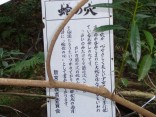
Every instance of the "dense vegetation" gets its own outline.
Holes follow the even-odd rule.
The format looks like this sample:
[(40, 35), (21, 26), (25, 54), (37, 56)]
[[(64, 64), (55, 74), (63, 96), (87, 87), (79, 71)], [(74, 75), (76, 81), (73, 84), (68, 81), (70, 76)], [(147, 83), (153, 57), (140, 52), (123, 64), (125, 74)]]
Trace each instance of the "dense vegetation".
[(5, 4), (4, 5), (0, 7), (0, 77), (14, 77), (16, 76), (26, 78), (31, 77), (37, 75), (37, 71), (40, 70), (39, 65), (43, 64), (44, 62), (43, 50), (42, 33), (41, 10), (41, 6), (40, 1), (36, 0), (26, 0), (28, 1), (23, 0), (19, 1), (20, 0), (13, 0), (12, 2)]
[[(12, 1), (0, 6), (0, 77), (10, 77), (19, 78), (40, 79), (44, 79), (44, 63), (43, 42), (42, 32), (43, 26), (42, 28), (41, 8), (41, 4), (39, 0), (12, 0)], [(19, 116), (26, 116), (30, 115), (36, 117), (40, 117), (42, 112), (41, 105), (44, 104), (46, 99), (36, 97), (18, 96), (0, 94), (0, 116), (8, 116), (12, 117)], [(0, 92), (5, 93), (6, 91), (28, 93), (45, 94), (45, 89), (41, 89), (26, 87), (27, 88), (14, 87), (10, 87), (0, 86)], [(16, 110), (17, 107), (20, 111)], [(46, 116), (45, 112), (43, 116)]]

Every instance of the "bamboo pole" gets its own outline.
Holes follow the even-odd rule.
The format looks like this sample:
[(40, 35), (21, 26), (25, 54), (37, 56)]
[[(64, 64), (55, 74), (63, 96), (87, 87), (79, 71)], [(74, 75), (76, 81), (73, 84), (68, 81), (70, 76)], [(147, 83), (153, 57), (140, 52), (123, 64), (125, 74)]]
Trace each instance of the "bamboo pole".
[(150, 99), (156, 95), (151, 93), (146, 92), (134, 91), (119, 91), (118, 94), (123, 96), (130, 97), (134, 97), (146, 99)]
[(16, 79), (12, 79), (0, 78), (0, 85), (6, 85), (19, 86), (23, 86), (40, 87), (57, 88), (73, 89), (77, 90), (84, 91), (100, 95), (101, 96), (112, 100), (113, 101), (114, 101), (128, 108), (137, 112), (146, 117), (156, 117), (156, 115), (149, 111), (125, 99), (120, 97), (117, 95), (113, 94), (110, 92), (104, 87), (97, 87), (80, 84), (67, 82), (59, 82), (55, 81), (55, 84), (52, 83), (48, 81), (34, 80), (30, 80)]

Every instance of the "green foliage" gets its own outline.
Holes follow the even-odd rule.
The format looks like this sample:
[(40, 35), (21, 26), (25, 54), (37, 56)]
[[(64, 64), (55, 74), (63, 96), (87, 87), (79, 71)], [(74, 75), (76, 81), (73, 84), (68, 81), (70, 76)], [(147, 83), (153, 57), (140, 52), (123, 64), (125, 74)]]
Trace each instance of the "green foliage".
[(139, 62), (141, 55), (141, 48), (140, 35), (139, 30), (137, 24), (135, 24), (133, 23), (131, 28), (130, 35), (130, 40), (131, 52), (134, 59), (137, 63)]
[(115, 8), (120, 9), (121, 9), (122, 5), (121, 7), (121, 4), (132, 1), (133, 0), (117, 0), (112, 3), (113, 4), (108, 3), (104, 3), (93, 5), (93, 7), (97, 7), (108, 8), (112, 8), (117, 9)]
[(21, 97), (15, 96), (14, 97), (5, 95), (1, 95), (0, 98), (0, 105), (12, 105), (16, 103), (17, 102), (22, 102), (22, 101)]
[(38, 54), (33, 55), (33, 57), (27, 60), (20, 61), (14, 64), (10, 70), (9, 71), (10, 73), (14, 73), (14, 74), (18, 73), (18, 74), (24, 71), (25, 71), (29, 70), (27, 71), (35, 69), (36, 66), (44, 63), (44, 56), (43, 52), (39, 52)]
[(150, 49), (151, 54), (153, 52), (154, 42), (154, 38), (150, 32), (143, 30), (145, 31), (143, 31), (146, 37), (147, 43)]
[[(136, 1), (130, 0), (117, 0), (112, 3), (113, 4), (107, 3), (105, 3), (93, 5), (94, 7), (109, 8), (113, 8), (114, 14), (114, 24), (116, 25), (106, 26), (102, 26), (97, 28), (96, 31), (101, 31), (114, 30), (115, 36), (115, 42), (116, 46), (115, 46), (116, 51), (115, 53), (117, 58), (118, 63), (114, 63), (116, 64), (114, 65), (121, 66), (119, 70), (118, 75), (119, 78), (123, 78), (123, 73), (125, 69), (129, 69), (129, 71), (136, 73), (136, 68), (138, 71), (138, 79), (139, 81), (144, 79), (149, 71), (154, 68), (155, 61), (155, 57), (152, 57), (155, 55), (156, 51), (156, 47), (154, 44), (155, 39), (153, 35), (156, 28), (156, 4), (155, 0), (148, 1), (146, 0), (134, 0)], [(120, 50), (116, 48), (116, 47), (121, 48)], [(125, 84), (122, 79), (122, 82), (125, 86)], [(121, 30), (122, 28), (127, 30)], [(115, 30), (115, 29), (119, 29), (120, 30)], [(128, 55), (125, 53), (129, 53)], [(122, 54), (117, 54), (120, 53)]]
[[(42, 24), (41, 13), (41, 1), (35, 0), (14, 0), (16, 1), (11, 1), (5, 4), (0, 7), (0, 59), (0, 77), (30, 77), (33, 75), (42, 68), (41, 65), (43, 65), (44, 61), (43, 53), (38, 51), (42, 51), (43, 47), (42, 44), (44, 43), (39, 43), (41, 30), (42, 29), (41, 24)], [(34, 55), (33, 56), (34, 53), (39, 53)]]
[(138, 79), (139, 81), (145, 78), (145, 77), (148, 73), (151, 67), (152, 63), (152, 57), (149, 55), (145, 55), (142, 60), (140, 66), (139, 71), (138, 75), (139, 73), (139, 78)]
[(127, 87), (129, 82), (128, 81), (127, 79), (123, 78), (122, 77), (121, 81), (124, 86)]
[(18, 58), (20, 54), (21, 55), (24, 53), (22, 53), (18, 50), (13, 50), (9, 51), (5, 50), (2, 48), (0, 48), (0, 77), (5, 76), (7, 76), (7, 72), (6, 74), (7, 69), (8, 69), (13, 66), (12, 65), (11, 63), (15, 63), (16, 61), (16, 60), (20, 59)]
[(33, 74), (37, 68), (39, 66), (43, 64), (44, 62), (44, 56), (43, 52), (40, 52), (34, 55), (28, 59), (24, 60), (22, 60), (20, 59), (21, 55), (25, 54), (23, 53), (22, 53), (18, 50), (13, 50), (9, 51), (5, 50), (2, 48), (0, 48), (0, 77), (6, 77), (11, 75), (22, 74), (26, 77), (27, 77)]
[(106, 26), (102, 26), (95, 29), (95, 31), (99, 32), (103, 31), (114, 30), (127, 30), (123, 27), (118, 25), (104, 25)]

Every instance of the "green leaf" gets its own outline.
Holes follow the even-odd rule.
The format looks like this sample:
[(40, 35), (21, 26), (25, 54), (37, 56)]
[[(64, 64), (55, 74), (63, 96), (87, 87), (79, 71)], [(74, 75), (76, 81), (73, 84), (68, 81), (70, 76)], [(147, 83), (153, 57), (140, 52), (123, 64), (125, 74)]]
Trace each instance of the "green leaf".
[(136, 62), (135, 62), (131, 60), (128, 60), (126, 61), (129, 66), (133, 69), (136, 70), (137, 69), (137, 65)]
[(91, 6), (96, 7), (108, 8), (112, 8), (116, 9), (120, 8), (120, 5), (116, 4), (104, 3), (99, 3), (101, 4), (96, 4)]
[(36, 65), (39, 65), (44, 63), (44, 53), (42, 52), (40, 52), (36, 54), (31, 58), (27, 60), (24, 60), (20, 62), (18, 62), (13, 65), (12, 66), (8, 71), (10, 73), (14, 73), (12, 74), (19, 73), (20, 73), (25, 70), (30, 70), (32, 68), (36, 67)]
[(152, 52), (154, 45), (154, 38), (150, 32), (144, 30), (143, 32), (144, 32), (146, 39), (151, 51)]
[(113, 2), (116, 4), (122, 4), (123, 3), (133, 1), (131, 0), (117, 0)]
[(132, 28), (131, 26), (130, 37), (130, 43), (132, 55), (135, 61), (138, 63), (140, 59), (141, 53), (141, 48), (140, 35), (139, 30), (137, 24), (133, 23)]
[(23, 53), (18, 50), (13, 50), (9, 53), (12, 55), (18, 55), (25, 54)]
[(118, 25), (104, 25), (106, 26), (101, 26), (96, 28), (95, 31), (97, 32), (101, 32), (111, 30), (127, 30), (123, 27)]
[(142, 60), (140, 65), (139, 72), (139, 78), (138, 79), (139, 81), (143, 80), (149, 71), (151, 67), (152, 63), (152, 59), (151, 55), (145, 55)]
[(151, 16), (143, 14), (137, 14), (136, 17), (138, 19), (142, 19), (151, 17)]
[(156, 28), (156, 24), (149, 24), (149, 29)]
[(128, 81), (127, 79), (123, 78), (122, 77), (121, 81), (125, 87), (127, 87), (129, 82)]
[(133, 0), (117, 0), (119, 1), (115, 1), (112, 3), (103, 3), (92, 5), (92, 7), (106, 8), (111, 8), (121, 10), (131, 14), (132, 16), (132, 12), (130, 10), (126, 9), (125, 8), (122, 4), (123, 3), (129, 2)]
[(9, 62), (3, 61), (2, 62), (2, 63), (5, 68), (8, 67), (9, 64), (7, 63)]
[(143, 6), (153, 7), (156, 7), (156, 3), (148, 3)]
[(117, 8), (122, 9), (120, 7), (122, 6), (119, 6), (123, 3), (132, 1), (130, 0), (118, 0), (120, 1), (116, 1), (112, 3), (103, 3), (92, 5), (94, 7), (98, 7), (111, 8)]

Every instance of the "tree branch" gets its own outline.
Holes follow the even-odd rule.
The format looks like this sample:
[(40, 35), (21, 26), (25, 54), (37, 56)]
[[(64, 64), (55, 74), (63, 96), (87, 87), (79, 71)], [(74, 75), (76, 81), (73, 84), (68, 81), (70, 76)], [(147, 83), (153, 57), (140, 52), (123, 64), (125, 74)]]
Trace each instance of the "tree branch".
[(107, 98), (120, 104), (128, 108), (137, 112), (146, 117), (156, 117), (156, 115), (149, 111), (125, 99), (120, 97), (117, 95), (113, 94), (110, 92), (104, 87), (97, 87), (80, 84), (67, 82), (59, 82), (55, 81), (55, 83), (52, 83), (48, 81), (34, 80), (15, 79), (12, 79), (0, 78), (0, 85), (8, 85), (19, 86), (23, 86), (40, 87), (55, 88), (59, 88), (72, 89), (84, 91), (92, 93), (97, 94), (103, 97)]

